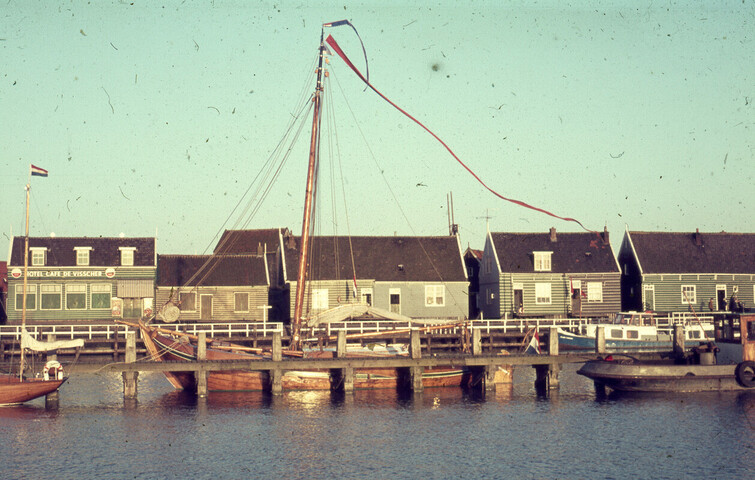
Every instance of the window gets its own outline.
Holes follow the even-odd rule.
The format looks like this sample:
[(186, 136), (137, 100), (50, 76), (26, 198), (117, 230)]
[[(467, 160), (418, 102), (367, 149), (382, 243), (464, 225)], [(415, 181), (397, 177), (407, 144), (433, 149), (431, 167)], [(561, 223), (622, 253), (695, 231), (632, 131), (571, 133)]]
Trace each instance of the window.
[(121, 254), (121, 266), (134, 266), (134, 257), (135, 247), (119, 247)]
[(324, 310), (328, 308), (328, 289), (312, 289), (312, 308), (315, 310)]
[(31, 266), (43, 266), (47, 263), (45, 261), (46, 259), (46, 247), (30, 247), (31, 259)]
[(187, 293), (179, 293), (179, 309), (182, 311), (196, 311), (196, 294), (193, 292), (189, 292)]
[(40, 310), (60, 310), (62, 305), (62, 285), (47, 284), (47, 285), (40, 285)]
[(400, 314), (401, 312), (401, 297), (399, 288), (389, 288), (389, 312)]
[(91, 247), (73, 247), (76, 252), (76, 266), (86, 266), (90, 265), (90, 253)]
[(440, 307), (444, 306), (445, 302), (445, 285), (425, 285), (425, 306), (431, 306)]
[(587, 282), (587, 302), (603, 302), (602, 291), (602, 282)]
[(551, 304), (551, 283), (536, 283), (535, 288), (536, 304)]
[(91, 284), (91, 309), (111, 309), (111, 284)]
[(86, 284), (70, 284), (66, 286), (66, 308), (70, 310), (75, 309), (86, 309)]
[(551, 271), (551, 258), (552, 252), (533, 252), (534, 256), (534, 271)]
[(623, 331), (620, 329), (611, 329), (610, 332), (611, 338), (618, 339), (624, 338), (623, 337)]
[(696, 304), (696, 285), (681, 285), (681, 304)]
[(373, 290), (372, 288), (364, 288), (362, 289), (361, 290), (361, 303), (371, 306), (372, 306)]
[(627, 339), (639, 339), (639, 331), (637, 330), (627, 330), (626, 333)]
[(234, 295), (234, 312), (249, 312), (249, 293), (245, 292), (236, 292)]
[[(26, 310), (34, 310), (36, 307), (36, 293), (37, 285), (27, 285), (26, 306)], [(23, 309), (23, 285), (16, 285), (16, 309), (20, 311)]]

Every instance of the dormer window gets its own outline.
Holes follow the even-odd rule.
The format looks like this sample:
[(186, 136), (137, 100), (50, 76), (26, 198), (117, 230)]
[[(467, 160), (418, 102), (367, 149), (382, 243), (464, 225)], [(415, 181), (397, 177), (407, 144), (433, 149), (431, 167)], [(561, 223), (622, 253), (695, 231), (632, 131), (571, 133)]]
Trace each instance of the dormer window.
[(90, 266), (90, 252), (92, 249), (92, 247), (74, 247), (76, 254), (76, 266)]
[(134, 266), (134, 253), (136, 249), (135, 247), (119, 247), (121, 254), (121, 266)]
[(535, 251), (537, 252), (533, 252), (534, 256), (534, 270), (540, 272), (551, 272), (551, 256), (553, 252), (539, 252)]
[(46, 262), (46, 255), (47, 247), (30, 247), (31, 265), (34, 266), (45, 266)]

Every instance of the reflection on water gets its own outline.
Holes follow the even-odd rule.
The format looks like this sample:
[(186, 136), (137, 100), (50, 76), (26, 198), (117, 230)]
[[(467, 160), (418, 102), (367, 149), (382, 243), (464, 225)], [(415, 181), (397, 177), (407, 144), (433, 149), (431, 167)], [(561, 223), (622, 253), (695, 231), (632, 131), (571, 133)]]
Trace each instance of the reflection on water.
[(515, 384), (487, 394), (453, 388), (429, 389), (417, 394), (387, 390), (356, 391), (352, 394), (321, 392), (289, 392), (276, 396), (260, 392), (236, 393), (212, 392), (206, 399), (172, 389), (161, 375), (140, 375), (138, 401), (124, 407), (120, 377), (111, 375), (76, 375), (61, 391), (59, 409), (46, 410), (42, 399), (27, 405), (0, 409), (0, 454), (5, 460), (3, 478), (180, 478), (370, 478), (529, 477), (604, 478), (634, 476), (641, 478), (722, 477), (746, 478), (754, 468), (755, 392), (679, 395), (599, 394), (590, 381), (568, 369), (561, 374), (561, 389), (542, 396), (534, 389), (534, 370), (523, 367), (515, 377)]

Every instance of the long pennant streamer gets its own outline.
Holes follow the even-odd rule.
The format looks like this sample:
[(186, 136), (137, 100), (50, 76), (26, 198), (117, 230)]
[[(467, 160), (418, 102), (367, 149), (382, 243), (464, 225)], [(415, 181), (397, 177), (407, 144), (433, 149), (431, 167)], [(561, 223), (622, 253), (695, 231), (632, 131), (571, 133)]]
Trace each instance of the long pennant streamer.
[[(562, 217), (553, 213), (538, 207), (533, 206), (519, 200), (508, 198), (497, 192), (486, 184), (465, 164), (459, 158), (444, 141), (414, 117), (394, 103), (374, 87), (369, 81), (349, 59), (331, 35), (325, 40), (341, 58), (367, 86), (387, 102), (421, 127), (436, 139), (457, 161), (466, 170), (485, 188), (493, 194), (501, 199), (545, 214), (558, 219), (576, 223), (585, 230), (589, 232), (594, 232), (588, 229), (578, 220), (570, 217)], [(347, 20), (324, 25), (327, 26), (335, 26), (347, 24), (353, 27)]]

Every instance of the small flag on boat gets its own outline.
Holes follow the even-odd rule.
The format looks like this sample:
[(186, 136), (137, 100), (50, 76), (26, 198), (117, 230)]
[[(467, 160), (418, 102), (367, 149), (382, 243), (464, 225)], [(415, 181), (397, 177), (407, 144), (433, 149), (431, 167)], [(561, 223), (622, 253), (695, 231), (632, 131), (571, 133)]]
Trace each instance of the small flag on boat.
[(32, 164), (30, 165), (31, 171), (31, 175), (34, 176), (38, 176), (47, 177), (48, 175), (48, 171)]
[(535, 354), (539, 355), (541, 353), (540, 349), (539, 334), (537, 329), (535, 329), (530, 341), (525, 350), (524, 354)]

